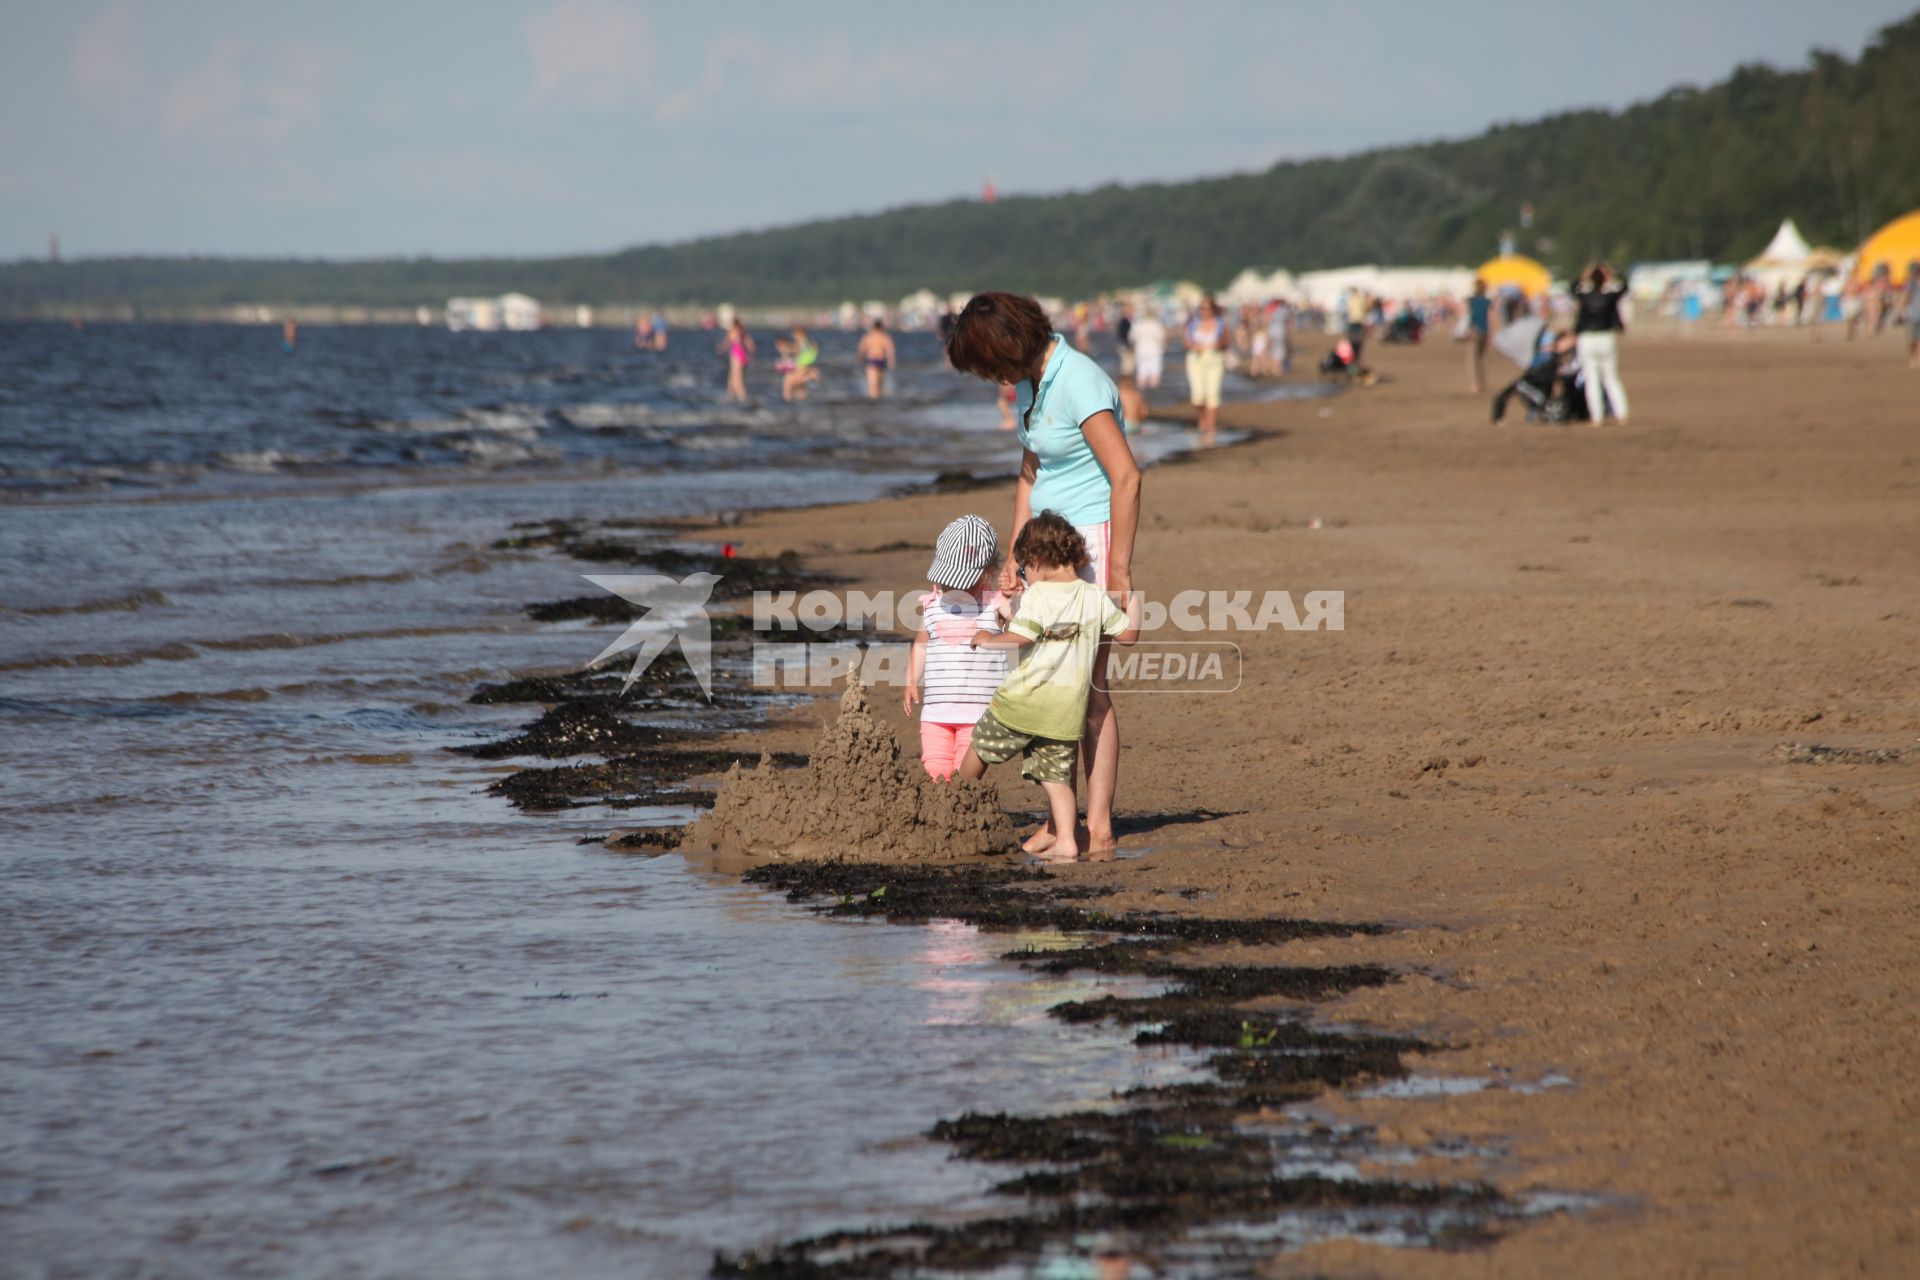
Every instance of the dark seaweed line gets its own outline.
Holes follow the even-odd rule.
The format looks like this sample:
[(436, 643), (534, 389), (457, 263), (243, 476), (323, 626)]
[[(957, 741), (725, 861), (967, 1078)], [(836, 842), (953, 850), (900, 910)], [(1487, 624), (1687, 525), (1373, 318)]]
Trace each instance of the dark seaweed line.
[(1246, 1126), (1241, 1117), (1310, 1099), (1328, 1088), (1406, 1075), (1402, 1055), (1437, 1047), (1414, 1039), (1312, 1030), (1299, 1015), (1243, 1009), (1240, 1002), (1264, 998), (1317, 999), (1396, 980), (1392, 970), (1370, 965), (1323, 967), (1186, 965), (1167, 953), (1206, 943), (1261, 944), (1296, 938), (1381, 933), (1384, 926), (1284, 919), (1230, 920), (1104, 912), (1085, 904), (1103, 891), (1059, 883), (1049, 872), (1033, 867), (938, 868), (796, 861), (755, 868), (745, 878), (829, 914), (913, 923), (947, 917), (990, 929), (1047, 928), (1087, 932), (1097, 939), (1073, 951), (1012, 951), (1006, 958), (1052, 974), (1080, 969), (1166, 980), (1161, 995), (1062, 1003), (1051, 1014), (1069, 1023), (1108, 1022), (1140, 1027), (1136, 1042), (1203, 1049), (1212, 1080), (1129, 1090), (1122, 1109), (1039, 1116), (970, 1114), (935, 1124), (928, 1136), (951, 1145), (960, 1158), (1022, 1167), (993, 1189), (1026, 1200), (1027, 1211), (958, 1225), (922, 1223), (820, 1234), (744, 1254), (715, 1254), (714, 1276), (788, 1280), (975, 1272), (1027, 1261), (1092, 1236), (1123, 1237), (1126, 1251), (1152, 1255), (1213, 1224), (1270, 1222), (1286, 1211), (1397, 1210), (1432, 1215), (1435, 1242), (1457, 1244), (1488, 1239), (1488, 1225), (1512, 1208), (1483, 1182), (1453, 1185), (1278, 1175), (1274, 1138)]
[[(468, 699), (476, 705), (542, 704), (545, 710), (513, 736), (452, 747), (454, 753), (490, 760), (531, 757), (556, 761), (598, 756), (597, 762), (525, 767), (489, 785), (488, 790), (525, 811), (553, 811), (592, 805), (619, 809), (659, 805), (711, 806), (714, 793), (685, 786), (688, 779), (761, 760), (761, 753), (711, 746), (712, 740), (750, 728), (765, 697), (730, 679), (751, 642), (792, 640), (791, 633), (756, 633), (745, 616), (718, 614), (712, 619), (717, 661), (715, 698), (709, 703), (679, 657), (649, 665), (629, 690), (623, 663), (481, 685)], [(712, 572), (720, 577), (715, 599), (736, 602), (760, 590), (792, 590), (824, 585), (835, 580), (806, 569), (792, 551), (771, 557), (749, 557), (661, 544), (657, 537), (669, 530), (627, 521), (603, 522), (594, 528), (558, 520), (521, 523), (495, 549), (558, 553), (593, 563), (641, 566), (668, 573)], [(527, 605), (525, 612), (535, 621), (591, 620), (610, 624), (631, 621), (643, 611), (618, 596), (604, 594)], [(730, 714), (728, 727), (707, 731), (664, 729), (629, 717), (717, 710)], [(614, 850), (659, 853), (679, 845), (677, 828), (648, 828), (605, 843)], [(607, 529), (654, 534), (644, 541), (608, 536)], [(804, 756), (776, 752), (775, 764), (804, 764)], [(807, 639), (863, 639), (844, 630)]]

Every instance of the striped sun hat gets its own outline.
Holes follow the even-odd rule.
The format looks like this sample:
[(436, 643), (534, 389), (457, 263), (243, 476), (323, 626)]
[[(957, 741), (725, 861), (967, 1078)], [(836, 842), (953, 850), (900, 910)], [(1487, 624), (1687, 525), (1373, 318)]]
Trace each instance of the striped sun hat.
[(993, 527), (982, 517), (969, 514), (956, 519), (943, 530), (936, 543), (935, 554), (927, 575), (931, 582), (957, 590), (970, 590), (985, 570), (999, 559), (997, 536)]

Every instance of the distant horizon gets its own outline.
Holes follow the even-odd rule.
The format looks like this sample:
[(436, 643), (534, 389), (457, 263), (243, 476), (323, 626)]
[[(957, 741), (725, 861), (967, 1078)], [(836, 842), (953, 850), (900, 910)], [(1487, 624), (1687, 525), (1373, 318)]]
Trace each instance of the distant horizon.
[[(589, 257), (974, 198), (990, 178), (1007, 199), (1264, 172), (1275, 164), (1477, 136), (1489, 129), (1583, 110), (1616, 110), (1759, 63), (1792, 71), (1818, 46), (1854, 59), (1878, 30), (1912, 12), (1911, 0), (1835, 0), (1814, 13), (1799, 5), (1619, 0), (1597, 32), (1579, 15), (1512, 0), (1467, 0), (1445, 11), (1409, 4), (1360, 48), (1305, 4), (1223, 6), (1186, 25), (1180, 59), (1162, 52), (1163, 12), (1144, 0), (1096, 6), (1064, 0), (1036, 18), (1017, 6), (981, 5), (968, 23), (858, 4), (826, 5), (781, 43), (689, 11), (619, 0), (385, 6), (353, 0), (319, 11), (235, 10), (209, 0), (99, 0), (19, 14), (0, 69), (0, 261), (46, 262), (52, 233), (66, 261), (154, 258), (341, 262)], [(1021, 49), (1084, 49), (1079, 61), (1052, 60), (1037, 86)], [(465, 40), (457, 66), (440, 56), (449, 22)], [(340, 37), (375, 24), (380, 42)]]

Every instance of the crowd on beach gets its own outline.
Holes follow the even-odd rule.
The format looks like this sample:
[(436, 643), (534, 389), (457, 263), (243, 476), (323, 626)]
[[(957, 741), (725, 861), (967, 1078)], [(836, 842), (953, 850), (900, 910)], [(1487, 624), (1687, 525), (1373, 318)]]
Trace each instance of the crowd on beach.
[[(1161, 390), (1170, 359), (1178, 359), (1203, 445), (1216, 439), (1223, 384), (1230, 373), (1249, 380), (1284, 379), (1303, 371), (1322, 379), (1369, 384), (1376, 376), (1364, 358), (1370, 344), (1418, 343), (1438, 331), (1465, 345), (1468, 390), (1487, 394), (1487, 353), (1497, 348), (1519, 371), (1494, 391), (1490, 417), (1497, 424), (1517, 398), (1529, 420), (1627, 423), (1629, 404), (1619, 350), (1636, 302), (1624, 275), (1606, 264), (1590, 264), (1568, 286), (1529, 292), (1509, 282), (1492, 285), (1478, 278), (1467, 297), (1442, 291), (1396, 298), (1349, 286), (1330, 298), (1276, 296), (1230, 304), (1198, 291), (1179, 299), (1142, 293), (1076, 302), (1035, 300), (1075, 351), (1110, 350), (1123, 434), (1140, 429)], [(1847, 339), (1904, 328), (1910, 365), (1920, 369), (1920, 262), (1895, 275), (1883, 262), (1864, 278), (1837, 271), (1810, 271), (1792, 284), (1736, 273), (1719, 284), (1698, 278), (1674, 280), (1637, 300), (1644, 310), (1687, 327), (1716, 310), (1722, 326), (1739, 329), (1785, 326), (1811, 328), (1817, 341), (1823, 324), (1844, 323)], [(890, 312), (855, 315), (862, 326), (854, 354), (858, 384), (869, 401), (885, 398), (899, 359)], [(774, 341), (781, 399), (802, 402), (823, 379), (819, 346), (802, 323)], [(724, 324), (709, 316), (704, 324), (721, 329), (728, 399), (744, 403), (758, 346), (741, 317), (729, 314)], [(640, 321), (634, 345), (664, 351), (668, 322), (656, 312)], [(931, 315), (898, 317), (937, 329), (944, 346), (950, 339), (960, 315), (949, 302)], [(1015, 430), (1015, 386), (1010, 382), (997, 389), (1000, 427)]]

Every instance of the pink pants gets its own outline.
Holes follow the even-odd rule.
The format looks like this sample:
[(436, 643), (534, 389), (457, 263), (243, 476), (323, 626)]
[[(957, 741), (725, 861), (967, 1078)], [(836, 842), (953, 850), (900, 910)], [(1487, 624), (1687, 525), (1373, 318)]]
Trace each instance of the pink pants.
[(953, 775), (970, 746), (974, 726), (970, 724), (946, 724), (922, 720), (920, 726), (923, 765), (932, 777), (945, 779)]

